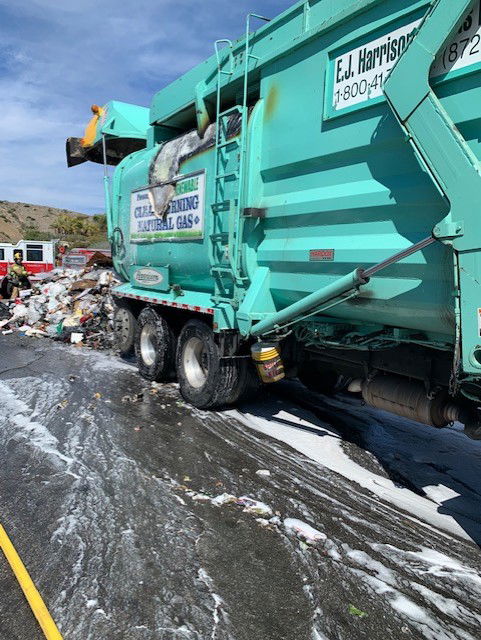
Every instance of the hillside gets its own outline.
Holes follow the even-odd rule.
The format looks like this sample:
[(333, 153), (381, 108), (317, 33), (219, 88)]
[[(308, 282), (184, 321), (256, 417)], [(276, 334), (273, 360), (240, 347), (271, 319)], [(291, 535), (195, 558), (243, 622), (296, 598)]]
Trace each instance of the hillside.
[(52, 238), (58, 237), (58, 233), (53, 230), (53, 224), (59, 215), (66, 215), (70, 217), (77, 217), (84, 218), (88, 217), (86, 214), (50, 207), (40, 205), (17, 202), (0, 201), (0, 242), (10, 242), (15, 243), (24, 237), (27, 230), (31, 232), (35, 231), (50, 234)]

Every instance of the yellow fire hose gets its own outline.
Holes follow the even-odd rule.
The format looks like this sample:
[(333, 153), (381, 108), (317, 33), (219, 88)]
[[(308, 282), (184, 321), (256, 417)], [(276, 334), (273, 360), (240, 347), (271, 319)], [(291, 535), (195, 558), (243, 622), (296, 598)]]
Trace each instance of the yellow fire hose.
[(47, 640), (62, 640), (62, 637), (57, 627), (45, 605), (40, 594), (34, 584), (28, 572), (10, 540), (3, 526), (0, 523), (0, 546), (38, 622)]

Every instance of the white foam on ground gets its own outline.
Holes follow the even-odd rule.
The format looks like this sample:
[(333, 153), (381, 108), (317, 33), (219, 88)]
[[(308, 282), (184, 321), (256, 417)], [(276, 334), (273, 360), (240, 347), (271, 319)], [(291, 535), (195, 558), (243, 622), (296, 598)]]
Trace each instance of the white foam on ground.
[(310, 544), (316, 544), (326, 540), (327, 536), (310, 525), (298, 519), (292, 518), (286, 518), (283, 523), (286, 531), (288, 533), (296, 536)]
[(269, 518), (273, 516), (273, 511), (270, 506), (258, 500), (252, 499), (247, 496), (242, 496), (237, 499), (236, 503), (240, 505), (244, 506), (243, 511), (250, 514), (257, 515), (263, 518)]
[(220, 621), (220, 614), (224, 605), (224, 602), (220, 596), (213, 590), (214, 585), (211, 578), (203, 568), (198, 569), (198, 576), (201, 581), (205, 584), (208, 589), (211, 596), (214, 602), (213, 613), (212, 611), (213, 621), (213, 626), (211, 634), (211, 640), (215, 640), (217, 635), (217, 631)]
[(405, 488), (397, 486), (389, 479), (372, 472), (349, 458), (342, 446), (342, 439), (332, 426), (321, 422), (307, 411), (303, 411), (296, 407), (295, 412), (289, 410), (287, 403), (283, 403), (278, 412), (267, 417), (244, 410), (229, 410), (228, 414), (248, 427), (285, 443), (314, 461), (356, 483), (383, 500), (404, 511), (404, 516), (440, 530), (471, 541), (471, 538), (451, 515), (438, 513), (438, 504)]
[(58, 439), (42, 423), (35, 419), (37, 415), (32, 410), (7, 384), (0, 382), (0, 415), (3, 416), (2, 422), (4, 427), (9, 423), (12, 427), (9, 432), (10, 437), (21, 437), (25, 439), (30, 446), (69, 465), (73, 462), (72, 458), (66, 456), (58, 450)]
[[(474, 570), (442, 554), (423, 547), (418, 551), (405, 551), (391, 545), (379, 543), (371, 543), (371, 548), (376, 551), (380, 559), (376, 559), (363, 550), (353, 549), (345, 542), (336, 548), (332, 541), (328, 540), (324, 546), (330, 557), (351, 573), (371, 591), (419, 632), (419, 637), (436, 640), (475, 640), (475, 637), (461, 628), (462, 623), (475, 628), (481, 623), (481, 617), (464, 605), (467, 592), (475, 601), (479, 600), (478, 589), (467, 583), (462, 583), (464, 576), (475, 575)], [(433, 575), (445, 579), (435, 582), (425, 580), (425, 585), (420, 582), (427, 573), (431, 573), (430, 568), (434, 568)], [(444, 569), (444, 573), (437, 573), (440, 567)], [(447, 596), (437, 592), (438, 587)], [(439, 613), (443, 613), (443, 620), (439, 619)], [(389, 566), (379, 560), (384, 558)], [(416, 601), (411, 597), (417, 595)]]
[(457, 622), (462, 622), (471, 625), (480, 625), (481, 621), (481, 616), (475, 614), (464, 606), (458, 601), (451, 598), (447, 598), (422, 584), (411, 582), (410, 587), (421, 595), (427, 603), (434, 606), (440, 613), (450, 617)]
[[(95, 371), (102, 371), (123, 370), (136, 372), (136, 365), (125, 361), (115, 355), (87, 349), (78, 349), (75, 354), (84, 358), (89, 361), (89, 366)], [(70, 348), (63, 345), (58, 345), (62, 348)]]
[(428, 640), (458, 640), (462, 638), (465, 640), (477, 640), (474, 636), (458, 628), (455, 620), (451, 628), (432, 614), (429, 610), (422, 607), (417, 604), (398, 589), (385, 583), (383, 580), (363, 570), (357, 569), (351, 569), (352, 573), (358, 577), (376, 594), (382, 597), (386, 604), (399, 614), (418, 630), (422, 638)]
[(475, 569), (466, 565), (451, 557), (430, 548), (422, 547), (419, 551), (403, 550), (388, 544), (374, 543), (371, 547), (376, 551), (381, 553), (385, 556), (394, 559), (399, 563), (409, 566), (412, 572), (422, 577), (427, 574), (444, 579), (453, 579), (458, 582), (463, 581), (469, 581), (469, 589), (473, 596), (476, 594), (477, 599), (481, 598), (481, 574)]

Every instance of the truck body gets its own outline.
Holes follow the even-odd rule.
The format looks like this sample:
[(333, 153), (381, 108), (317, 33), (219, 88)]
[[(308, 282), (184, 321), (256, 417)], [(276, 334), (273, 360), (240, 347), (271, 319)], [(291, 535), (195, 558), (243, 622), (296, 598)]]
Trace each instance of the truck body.
[[(172, 326), (173, 341), (193, 317), (211, 328), (220, 358), (246, 358), (254, 341), (273, 344), (292, 376), (296, 374), (312, 388), (322, 390), (341, 378), (370, 404), (438, 427), (460, 419), (472, 437), (481, 437), (477, 413), (481, 397), (481, 228), (478, 221), (480, 192), (481, 3), (477, 0), (302, 0), (273, 20), (249, 13), (244, 37), (237, 41), (217, 40), (214, 55), (153, 96), (147, 123), (145, 109), (127, 104), (130, 120), (123, 126), (116, 115), (123, 103), (111, 103), (96, 111), (86, 139), (68, 142), (68, 155), (116, 165), (111, 186), (105, 170), (107, 213), (114, 265), (124, 281), (114, 293), (135, 319), (148, 306)], [(141, 325), (137, 326), (138, 357), (142, 357)], [(189, 366), (189, 354), (176, 367)]]

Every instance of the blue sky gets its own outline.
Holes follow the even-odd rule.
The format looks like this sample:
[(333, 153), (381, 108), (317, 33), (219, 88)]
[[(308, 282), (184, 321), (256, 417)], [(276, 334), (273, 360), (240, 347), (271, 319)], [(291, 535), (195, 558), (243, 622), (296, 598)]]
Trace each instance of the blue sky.
[(121, 0), (0, 0), (0, 200), (23, 201), (93, 213), (103, 210), (101, 166), (87, 164), (67, 170), (65, 159), (65, 139), (69, 136), (81, 136), (90, 115), (90, 105), (115, 99), (148, 106), (154, 93), (212, 53), (214, 40), (221, 37), (236, 38), (243, 32), (246, 12), (253, 11), (272, 17), (294, 4), (294, 0), (252, 0), (248, 2), (227, 0)]

